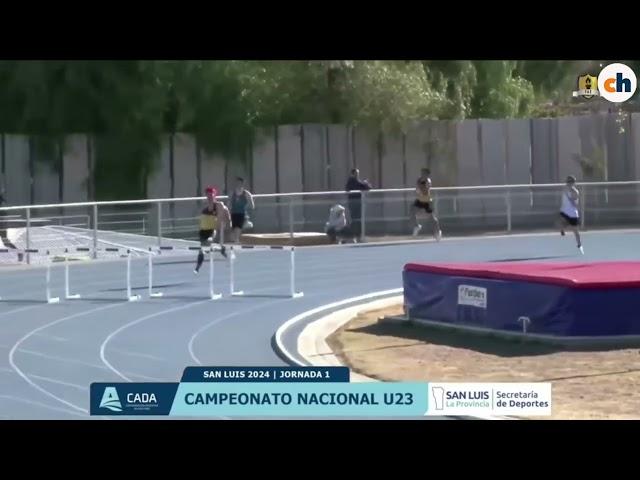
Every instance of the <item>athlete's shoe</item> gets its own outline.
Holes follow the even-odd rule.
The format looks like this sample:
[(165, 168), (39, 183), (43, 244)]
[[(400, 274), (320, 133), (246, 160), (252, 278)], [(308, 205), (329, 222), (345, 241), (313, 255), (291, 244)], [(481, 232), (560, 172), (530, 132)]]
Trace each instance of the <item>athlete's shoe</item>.
[(221, 253), (223, 257), (227, 258), (226, 247), (222, 246), (221, 249), (220, 253)]
[(435, 240), (438, 242), (440, 241), (442, 237), (442, 233), (441, 230), (437, 230), (434, 235)]
[(416, 225), (413, 230), (413, 235), (414, 237), (418, 235), (418, 234), (421, 230), (422, 229), (422, 225)]
[(565, 236), (565, 231), (563, 230), (560, 231), (561, 236)]
[(199, 273), (198, 269), (194, 269), (193, 273), (195, 274), (193, 275), (198, 275)]
[(578, 248), (581, 254), (584, 255), (584, 250), (581, 244), (580, 246), (579, 244)]

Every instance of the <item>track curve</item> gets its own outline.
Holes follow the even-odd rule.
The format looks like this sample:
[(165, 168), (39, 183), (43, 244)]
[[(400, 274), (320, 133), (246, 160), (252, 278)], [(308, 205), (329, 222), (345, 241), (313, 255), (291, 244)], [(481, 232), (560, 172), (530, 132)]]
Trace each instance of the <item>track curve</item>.
[[(297, 250), (296, 282), (305, 297), (293, 299), (281, 298), (287, 292), (288, 268), (286, 253), (275, 251), (239, 253), (236, 271), (237, 285), (249, 295), (208, 301), (208, 275), (194, 276), (191, 256), (158, 259), (155, 269), (157, 288), (164, 292), (164, 298), (146, 299), (147, 273), (145, 259), (133, 260), (132, 280), (135, 291), (143, 296), (143, 301), (129, 303), (124, 300), (124, 261), (96, 262), (71, 266), (72, 285), (84, 298), (51, 305), (44, 303), (44, 269), (38, 268), (0, 270), (0, 366), (0, 410), (5, 419), (68, 419), (87, 418), (90, 383), (123, 381), (178, 381), (185, 366), (198, 364), (221, 365), (283, 365), (287, 364), (272, 348), (272, 337), (284, 322), (300, 313), (348, 298), (401, 287), (401, 269), (408, 261), (498, 261), (508, 259), (527, 261), (543, 257), (559, 261), (577, 258), (586, 261), (635, 259), (640, 232), (588, 232), (583, 235), (586, 255), (579, 258), (571, 241), (554, 234), (458, 239), (384, 246), (372, 245), (309, 248)], [(229, 263), (216, 258), (217, 289), (226, 295), (228, 290)], [(63, 269), (56, 265), (51, 269), (55, 295), (62, 295)]]

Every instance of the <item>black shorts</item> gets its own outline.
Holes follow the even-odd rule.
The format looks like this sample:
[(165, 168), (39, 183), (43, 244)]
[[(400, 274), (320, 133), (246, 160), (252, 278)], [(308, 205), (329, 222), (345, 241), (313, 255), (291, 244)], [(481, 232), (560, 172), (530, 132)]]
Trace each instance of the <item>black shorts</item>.
[(430, 202), (423, 202), (417, 199), (414, 201), (413, 206), (419, 209), (424, 209), (426, 213), (430, 214), (434, 213)]
[(246, 215), (243, 213), (232, 213), (231, 216), (231, 220), (232, 228), (237, 228), (241, 229), (244, 227)]
[(200, 230), (199, 233), (199, 238), (201, 245), (207, 245), (208, 243), (208, 239), (213, 236), (214, 232), (214, 230)]
[(562, 212), (561, 211), (560, 215), (569, 225), (574, 226), (574, 227), (579, 225), (579, 218), (574, 218), (569, 216)]

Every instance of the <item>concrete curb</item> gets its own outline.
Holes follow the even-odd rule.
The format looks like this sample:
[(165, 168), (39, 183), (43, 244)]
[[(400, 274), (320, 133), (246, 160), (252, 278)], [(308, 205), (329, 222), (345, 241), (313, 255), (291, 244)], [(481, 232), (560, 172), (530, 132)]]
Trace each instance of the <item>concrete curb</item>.
[[(383, 298), (362, 303), (333, 312), (309, 323), (298, 336), (297, 343), (297, 352), (308, 363), (315, 366), (339, 366), (343, 365), (328, 345), (326, 339), (337, 330), (361, 313), (365, 311), (375, 310), (388, 307), (403, 301), (403, 295), (397, 295), (389, 297), (387, 292)], [(455, 416), (450, 418), (477, 420), (497, 420), (518, 419), (513, 417), (473, 416), (463, 417)], [(351, 382), (376, 382), (380, 380), (351, 371)], [(286, 359), (287, 355), (281, 351), (281, 353)]]
[[(310, 364), (320, 366), (339, 366), (343, 365), (328, 345), (326, 340), (333, 333), (364, 311), (374, 310), (388, 307), (403, 301), (403, 296), (399, 295), (373, 301), (339, 310), (317, 320), (307, 325), (298, 337), (297, 348), (299, 354)], [(353, 372), (351, 372), (352, 381), (359, 382), (370, 382), (379, 380)]]

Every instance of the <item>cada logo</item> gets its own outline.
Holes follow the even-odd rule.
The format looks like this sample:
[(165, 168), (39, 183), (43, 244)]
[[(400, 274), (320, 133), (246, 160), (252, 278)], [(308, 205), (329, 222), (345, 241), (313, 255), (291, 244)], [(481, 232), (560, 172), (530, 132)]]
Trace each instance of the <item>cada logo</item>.
[(634, 95), (637, 87), (637, 77), (631, 68), (624, 64), (620, 63), (615, 63), (605, 66), (598, 76), (598, 89), (601, 96), (605, 99), (611, 102), (620, 103), (627, 101)]
[(122, 412), (122, 405), (119, 399), (116, 387), (106, 387), (103, 394), (100, 404), (100, 408), (105, 408), (117, 412)]

